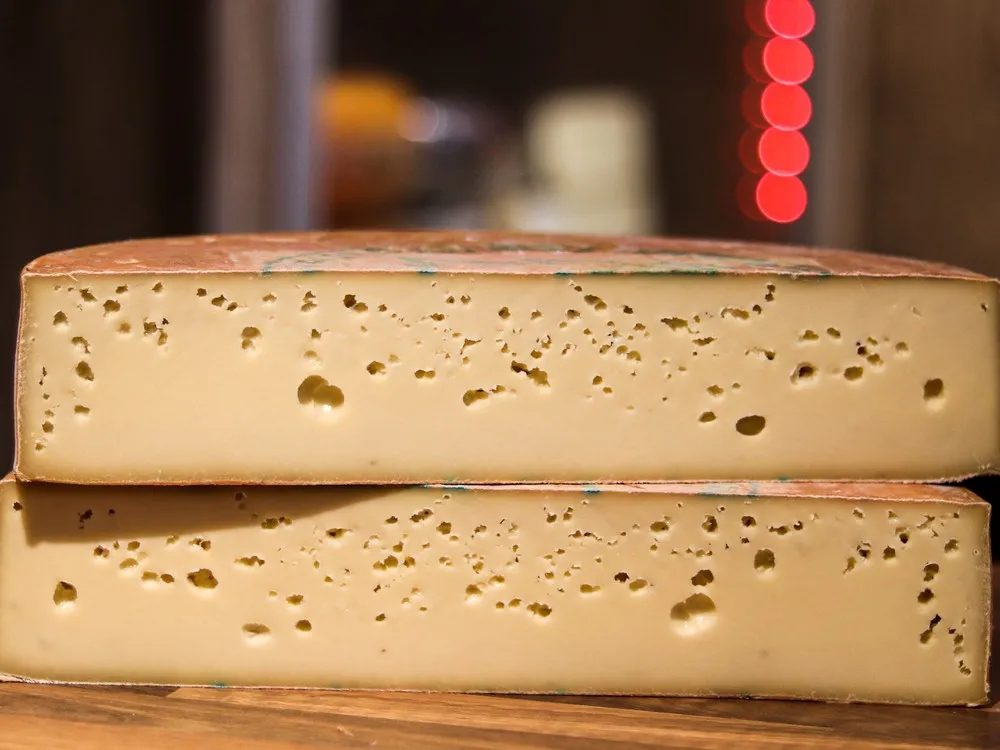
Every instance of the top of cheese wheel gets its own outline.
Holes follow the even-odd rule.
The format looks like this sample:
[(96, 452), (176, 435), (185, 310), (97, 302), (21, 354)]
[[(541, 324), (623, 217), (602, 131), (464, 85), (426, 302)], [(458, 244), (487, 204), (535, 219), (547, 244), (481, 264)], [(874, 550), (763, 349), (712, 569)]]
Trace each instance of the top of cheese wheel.
[(507, 232), (375, 232), (275, 233), (184, 237), (136, 240), (85, 247), (44, 255), (25, 267), (24, 276), (47, 276), (80, 273), (88, 274), (179, 273), (203, 272), (222, 273), (392, 272), (535, 275), (620, 274), (762, 274), (788, 276), (924, 277), (990, 281), (988, 277), (957, 267), (898, 257), (837, 250), (766, 244), (680, 239), (513, 233)]
[[(602, 483), (590, 484), (555, 483), (547, 484), (425, 484), (416, 486), (452, 492), (537, 492), (544, 493), (561, 492), (594, 495), (608, 493), (640, 495), (644, 494), (713, 497), (812, 499), (917, 503), (921, 502), (948, 503), (960, 505), (984, 505), (985, 501), (968, 489), (955, 485), (941, 485), (905, 482), (870, 482), (741, 480), (733, 481), (699, 482)], [(0, 477), (0, 485), (19, 482), (17, 474), (12, 471)], [(345, 497), (358, 492), (358, 487), (342, 486)], [(59, 489), (60, 485), (53, 485), (52, 490), (70, 493), (78, 491), (71, 488)], [(386, 494), (398, 491), (396, 487), (381, 486)], [(302, 492), (302, 490), (289, 487), (282, 490), (289, 493)]]

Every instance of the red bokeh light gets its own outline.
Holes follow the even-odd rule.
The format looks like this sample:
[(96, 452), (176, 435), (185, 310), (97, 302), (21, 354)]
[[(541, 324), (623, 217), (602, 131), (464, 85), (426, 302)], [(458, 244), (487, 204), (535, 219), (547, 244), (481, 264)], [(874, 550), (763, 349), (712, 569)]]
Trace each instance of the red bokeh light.
[(755, 128), (750, 128), (743, 133), (740, 139), (738, 147), (738, 151), (740, 159), (745, 169), (749, 172), (755, 174), (762, 174), (765, 170), (759, 155), (759, 140), (762, 134), (762, 130)]
[(765, 87), (761, 84), (751, 83), (745, 87), (742, 93), (741, 106), (743, 118), (746, 122), (754, 127), (763, 129), (769, 125), (762, 111), (762, 98)]
[(757, 184), (756, 191), (756, 205), (767, 219), (777, 223), (790, 223), (801, 217), (805, 210), (807, 203), (807, 195), (805, 187), (799, 178), (794, 176), (783, 176), (767, 173), (761, 177)]
[[(760, 164), (768, 171), (777, 175), (792, 176), (800, 174), (808, 164), (810, 156), (810, 148), (804, 136), (799, 131), (790, 131), (768, 128), (760, 137), (757, 143), (757, 154)], [(742, 158), (743, 144), (741, 140), (740, 149)]]
[(798, 84), (807, 80), (812, 74), (814, 67), (814, 59), (809, 47), (799, 39), (787, 39), (780, 37), (776, 37), (769, 40), (763, 49), (762, 58), (763, 67), (768, 75), (776, 82), (786, 84)]
[(815, 25), (815, 11), (809, 0), (767, 0), (764, 9), (765, 20), (771, 31), (779, 36), (791, 39), (797, 39), (808, 35), (813, 29)]
[(814, 74), (815, 62), (810, 47), (800, 39), (813, 31), (817, 19), (811, 0), (745, 0), (744, 11), (751, 35), (742, 51), (742, 62), (749, 81), (744, 89), (741, 103), (743, 116), (748, 125), (739, 142), (738, 151), (744, 170), (736, 189), (736, 201), (742, 213), (755, 221), (768, 221), (785, 224), (798, 220), (806, 210), (808, 198), (805, 186), (798, 176), (807, 168), (810, 158), (809, 142), (799, 131), (809, 123), (812, 115), (812, 101), (801, 85)]
[(757, 205), (756, 198), (757, 177), (750, 174), (744, 174), (740, 179), (736, 188), (736, 196), (737, 204), (742, 214), (754, 221), (764, 221), (766, 220)]
[(809, 122), (812, 111), (812, 103), (807, 93), (800, 86), (772, 83), (766, 86), (761, 97), (760, 105), (764, 117), (773, 127), (785, 130), (799, 130)]
[(766, 0), (746, 0), (745, 9), (745, 16), (748, 26), (754, 33), (760, 36), (769, 36), (773, 33), (765, 17), (765, 10)]
[(772, 80), (765, 69), (764, 59), (765, 39), (759, 36), (754, 36), (749, 39), (742, 52), (742, 60), (744, 69), (750, 78), (759, 83), (766, 83)]

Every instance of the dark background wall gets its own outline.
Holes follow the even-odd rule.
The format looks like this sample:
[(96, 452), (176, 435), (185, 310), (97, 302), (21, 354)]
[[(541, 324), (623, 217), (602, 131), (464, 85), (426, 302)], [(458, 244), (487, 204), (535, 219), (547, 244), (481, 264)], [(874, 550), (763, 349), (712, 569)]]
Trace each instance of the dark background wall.
[[(200, 231), (207, 95), (208, 3), (197, 0), (37, 0), (31, 3), (0, 0), (0, 362), (0, 425), (11, 425), (13, 343), (18, 307), (17, 271), (31, 258), (51, 250), (130, 237), (189, 233)], [(740, 0), (668, 3), (661, 0), (509, 0), (503, 3), (470, 3), (463, 0), (341, 0), (334, 49), (338, 64), (404, 71), (418, 88), (430, 94), (467, 94), (489, 99), (506, 110), (515, 124), (535, 97), (553, 88), (582, 84), (630, 84), (650, 100), (659, 147), (655, 170), (672, 234), (783, 239), (788, 232), (744, 219), (731, 197), (740, 169), (734, 148), (741, 129), (738, 94), (743, 85), (739, 54), (745, 33)], [(1000, 137), (1000, 1), (975, 0), (947, 4), (929, 0), (872, 0), (864, 79), (866, 120), (855, 123), (867, 145), (864, 178), (854, 189), (862, 209), (859, 248), (946, 260), (1000, 276)], [(0, 428), (0, 463), (11, 463), (11, 430)], [(989, 498), (1000, 495), (993, 480), (976, 480), (971, 486)]]
[[(144, 236), (194, 232), (198, 225), (204, 108), (204, 3), (194, 0), (135, 2), (128, 0), (39, 0), (35, 2), (1, 1), (0, 6), (0, 235), (0, 364), (0, 427), (12, 424), (12, 376), (15, 328), (18, 312), (18, 271), (30, 259), (45, 252), (98, 242)], [(12, 429), (0, 429), (0, 463), (8, 467), (12, 459)]]
[(866, 245), (879, 251), (942, 259), (1000, 277), (1000, 83), (1000, 3), (995, 0), (962, 0), (961, 4), (914, 0), (904, 3), (884, 0), (873, 2), (869, 82), (868, 163), (863, 222)]

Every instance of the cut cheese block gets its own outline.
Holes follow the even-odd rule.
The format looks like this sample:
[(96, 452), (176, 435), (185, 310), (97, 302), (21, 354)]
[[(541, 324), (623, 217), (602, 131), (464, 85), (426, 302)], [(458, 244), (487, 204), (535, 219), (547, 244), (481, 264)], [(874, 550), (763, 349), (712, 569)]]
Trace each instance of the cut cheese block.
[(766, 484), (360, 488), (200, 487), (78, 487), (5, 481), (0, 490), (0, 672), (31, 680), (472, 691), (775, 696), (829, 700), (974, 705), (986, 700), (990, 589), (989, 506), (964, 490), (931, 486)]
[(997, 282), (963, 271), (919, 262), (828, 251), (662, 240), (617, 240), (537, 236), (365, 233), (221, 237), (133, 242), (57, 253), (35, 261), (25, 270), (17, 379), (18, 474), (25, 479), (80, 483), (474, 483), (755, 479), (940, 479), (993, 471), (1000, 453)]

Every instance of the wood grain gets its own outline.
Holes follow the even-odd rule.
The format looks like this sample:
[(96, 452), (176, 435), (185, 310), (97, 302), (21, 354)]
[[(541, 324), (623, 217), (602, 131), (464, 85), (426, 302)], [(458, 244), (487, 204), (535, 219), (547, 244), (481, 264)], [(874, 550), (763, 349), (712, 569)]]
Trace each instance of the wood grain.
[[(181, 744), (194, 742), (217, 750), (307, 750), (314, 748), (524, 749), (663, 748), (837, 748), (914, 750), (1000, 748), (1000, 704), (975, 709), (840, 705), (788, 701), (550, 696), (519, 697), (479, 695), (271, 690), (74, 687), (0, 683), (0, 749), (31, 748), (89, 750), (128, 747), (156, 750), (174, 750)], [(1000, 684), (1000, 666), (995, 655), (992, 685)], [(994, 588), (1000, 575), (1000, 565), (995, 571)]]

